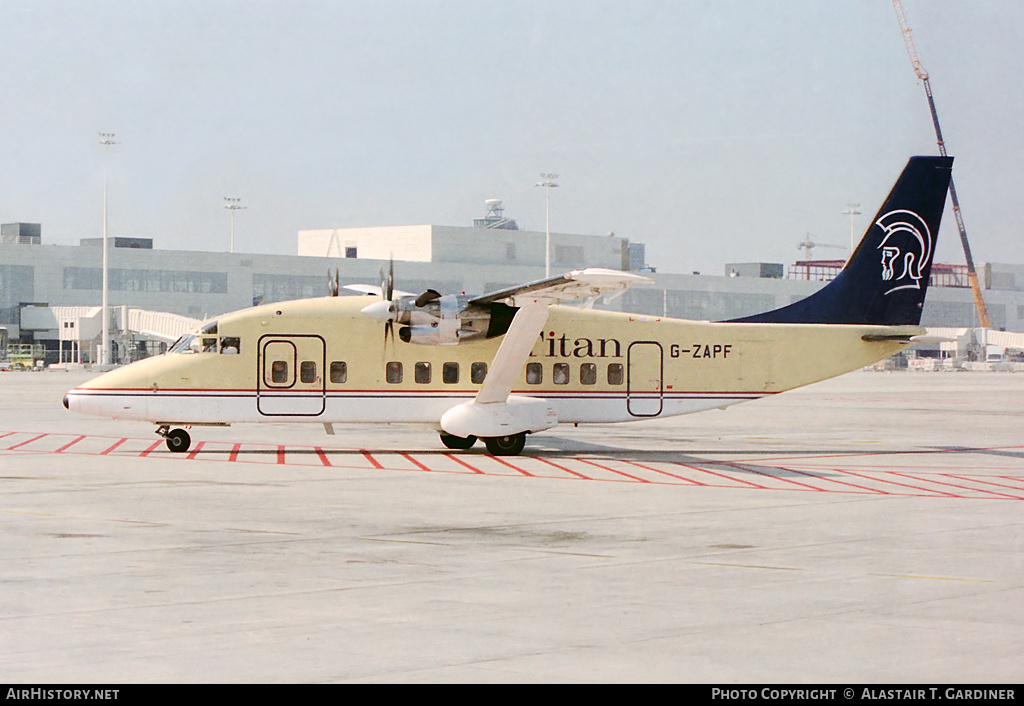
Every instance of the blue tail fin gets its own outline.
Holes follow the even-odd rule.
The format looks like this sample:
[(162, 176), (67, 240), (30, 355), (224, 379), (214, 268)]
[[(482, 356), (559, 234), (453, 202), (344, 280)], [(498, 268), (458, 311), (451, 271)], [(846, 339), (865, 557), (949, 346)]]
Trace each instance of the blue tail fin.
[(837, 277), (810, 297), (773, 311), (733, 320), (742, 323), (816, 323), (894, 325), (919, 325), (953, 162), (952, 157), (912, 157), (844, 268)]

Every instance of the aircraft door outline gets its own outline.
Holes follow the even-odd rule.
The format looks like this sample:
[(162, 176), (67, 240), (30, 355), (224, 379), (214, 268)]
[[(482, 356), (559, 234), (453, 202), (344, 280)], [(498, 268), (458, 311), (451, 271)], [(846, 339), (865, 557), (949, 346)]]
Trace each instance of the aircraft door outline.
[(257, 367), (257, 411), (264, 416), (314, 417), (323, 414), (326, 404), (326, 344), (322, 336), (311, 334), (268, 334), (260, 337), (258, 344)]
[(655, 341), (634, 341), (627, 347), (627, 410), (630, 415), (636, 417), (658, 417), (663, 409), (663, 364), (664, 356), (661, 344)]

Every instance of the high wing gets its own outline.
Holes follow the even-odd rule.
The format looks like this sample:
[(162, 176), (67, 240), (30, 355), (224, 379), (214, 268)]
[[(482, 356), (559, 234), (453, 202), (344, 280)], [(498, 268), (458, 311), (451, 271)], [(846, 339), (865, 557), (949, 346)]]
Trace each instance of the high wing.
[(556, 412), (551, 404), (541, 399), (510, 395), (512, 389), (547, 320), (550, 305), (596, 296), (652, 280), (626, 272), (597, 268), (589, 268), (491, 293), (472, 300), (473, 306), (503, 305), (516, 308), (516, 312), (491, 365), (481, 388), (474, 400), (457, 405), (442, 416), (440, 423), (445, 432), (460, 437), (505, 437), (550, 428), (558, 423)]
[(642, 283), (652, 282), (647, 278), (626, 272), (600, 268), (588, 268), (494, 292), (472, 299), (470, 304), (481, 305), (500, 303), (519, 308), (489, 369), (488, 374), (476, 398), (478, 405), (505, 402), (548, 318), (548, 305), (595, 297)]

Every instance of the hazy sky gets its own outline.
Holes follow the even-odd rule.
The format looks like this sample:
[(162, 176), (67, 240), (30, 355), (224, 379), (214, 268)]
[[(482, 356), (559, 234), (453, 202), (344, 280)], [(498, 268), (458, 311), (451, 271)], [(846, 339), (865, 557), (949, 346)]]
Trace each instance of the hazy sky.
[[(910, 155), (937, 153), (922, 85), (915, 80), (890, 0), (615, 0), (0, 0), (1, 116), (0, 221), (42, 222), (44, 243), (69, 243), (101, 234), (104, 164), (109, 169), (110, 234), (153, 238), (157, 248), (228, 250), (229, 219), (222, 197), (241, 197), (246, 208), (236, 216), (236, 251), (294, 254), (299, 229), (409, 224), (470, 225), (494, 196), (524, 228), (544, 230), (544, 193), (533, 186), (540, 172), (558, 172), (560, 187), (552, 192), (552, 230), (571, 233), (615, 233), (647, 244), (648, 261), (663, 271), (720, 273), (728, 261), (794, 261), (805, 233), (822, 242), (849, 242), (848, 202), (861, 202), (860, 232)], [(929, 71), (976, 261), (1024, 262), (1018, 203), (1024, 190), (1024, 3), (1013, 0), (904, 0), (922, 62)], [(952, 214), (947, 207), (937, 260), (963, 262)], [(120, 145), (106, 149), (97, 144), (99, 131), (115, 132)], [(844, 257), (841, 251), (817, 250), (817, 257)]]

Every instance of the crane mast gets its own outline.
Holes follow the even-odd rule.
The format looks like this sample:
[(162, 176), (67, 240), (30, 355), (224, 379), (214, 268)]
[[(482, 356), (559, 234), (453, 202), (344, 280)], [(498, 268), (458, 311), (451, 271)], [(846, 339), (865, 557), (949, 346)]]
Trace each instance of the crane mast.
[[(928, 102), (940, 154), (947, 157), (947, 155), (928, 74), (920, 62), (900, 0), (893, 0), (893, 4), (911, 62), (916, 75), (923, 83)], [(968, 270), (968, 278), (973, 294), (980, 324), (984, 328), (991, 328), (990, 321), (982, 295), (953, 179), (951, 177), (949, 183), (949, 191)]]

